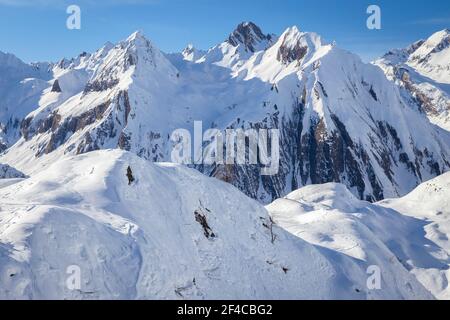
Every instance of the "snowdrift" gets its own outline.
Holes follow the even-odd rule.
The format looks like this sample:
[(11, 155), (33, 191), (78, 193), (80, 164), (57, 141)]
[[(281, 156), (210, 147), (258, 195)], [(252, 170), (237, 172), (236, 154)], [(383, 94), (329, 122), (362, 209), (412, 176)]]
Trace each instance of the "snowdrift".
[(349, 277), (358, 277), (358, 268), (362, 265), (374, 265), (380, 268), (382, 275), (382, 288), (405, 278), (405, 272), (409, 271), (413, 275), (437, 298), (450, 299), (450, 290), (448, 286), (449, 272), (449, 257), (450, 249), (448, 238), (450, 231), (449, 217), (450, 175), (446, 174), (420, 186), (410, 194), (402, 198), (384, 201), (374, 204), (358, 200), (342, 184), (311, 185), (293, 192), (285, 198), (276, 200), (267, 207), (274, 221), (283, 228), (302, 239), (321, 248), (324, 255), (333, 257), (340, 256), (339, 266), (343, 268), (343, 272), (347, 271)]

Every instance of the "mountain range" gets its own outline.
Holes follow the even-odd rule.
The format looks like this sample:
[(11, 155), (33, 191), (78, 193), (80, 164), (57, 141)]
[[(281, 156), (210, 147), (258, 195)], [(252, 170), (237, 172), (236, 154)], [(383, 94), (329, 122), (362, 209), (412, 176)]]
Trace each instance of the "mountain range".
[[(249, 196), (263, 203), (268, 203), (302, 186), (331, 182), (343, 183), (360, 199), (372, 201), (404, 195), (419, 184), (448, 170), (450, 161), (448, 132), (430, 123), (424, 106), (414, 93), (388, 80), (380, 68), (363, 62), (355, 55), (323, 41), (319, 35), (301, 31), (296, 27), (289, 28), (280, 36), (265, 34), (254, 23), (241, 23), (224, 42), (204, 52), (189, 46), (181, 54), (164, 54), (138, 31), (116, 45), (108, 43), (93, 54), (83, 53), (71, 60), (62, 59), (58, 64), (43, 63), (28, 65), (9, 55), (2, 55), (1, 81), (9, 84), (1, 113), (3, 154), (0, 160), (30, 175), (63, 155), (73, 155), (106, 148), (119, 148), (155, 162), (170, 161), (171, 142), (170, 135), (173, 130), (181, 128), (193, 131), (193, 121), (203, 121), (203, 128), (233, 129), (275, 128), (280, 130), (281, 166), (277, 175), (263, 177), (255, 166), (196, 166), (201, 172), (232, 183)], [(428, 66), (440, 60), (429, 58)], [(440, 105), (436, 112), (446, 117)], [(435, 70), (447, 69), (440, 65)]]
[[(180, 53), (164, 53), (139, 31), (116, 44), (107, 43), (99, 50), (56, 62), (25, 63), (13, 55), (0, 52), (0, 298), (137, 299), (417, 299), (450, 298), (448, 288), (450, 250), (448, 216), (450, 153), (450, 30), (442, 30), (404, 49), (393, 50), (372, 63), (364, 63), (358, 56), (322, 39), (318, 34), (289, 27), (280, 36), (264, 32), (252, 22), (243, 22), (221, 43), (205, 51), (189, 45)], [(278, 174), (262, 176), (259, 165), (195, 164), (187, 168), (171, 163), (172, 131), (182, 128), (193, 134), (196, 121), (201, 121), (204, 129), (278, 129), (280, 134), (280, 164)], [(77, 265), (82, 273), (82, 289), (69, 290), (65, 284), (67, 266)], [(374, 265), (382, 270), (381, 290), (367, 289), (367, 270)]]

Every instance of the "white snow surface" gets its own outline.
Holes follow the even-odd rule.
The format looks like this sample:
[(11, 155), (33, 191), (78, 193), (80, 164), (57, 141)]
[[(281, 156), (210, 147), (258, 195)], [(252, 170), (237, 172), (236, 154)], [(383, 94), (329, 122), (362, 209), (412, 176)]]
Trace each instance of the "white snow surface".
[[(393, 282), (386, 282), (384, 290), (369, 292), (365, 289), (366, 278), (366, 262), (348, 258), (338, 252), (331, 254), (274, 226), (273, 231), (276, 237), (272, 244), (270, 230), (262, 225), (270, 223), (266, 209), (230, 185), (202, 175), (196, 171), (172, 164), (153, 164), (130, 153), (117, 150), (103, 150), (60, 160), (47, 169), (28, 179), (0, 188), (0, 297), (8, 299), (170, 299), (382, 299), (431, 299), (431, 295), (379, 243), (373, 246), (381, 251), (378, 263), (386, 263), (385, 276)], [(68, 277), (67, 268), (74, 265), (79, 266), (81, 273), (81, 290), (69, 290), (66, 284)], [(204, 217), (214, 236), (207, 238), (201, 225), (196, 219), (195, 211)], [(132, 170), (135, 180), (130, 186), (125, 175), (128, 165)]]
[[(418, 41), (407, 48), (393, 50), (374, 62), (374, 64), (380, 67), (385, 73), (389, 79), (393, 80), (402, 87), (406, 87), (417, 99), (417, 97), (429, 104), (429, 106), (423, 106), (431, 122), (450, 132), (450, 32), (447, 28), (435, 33), (425, 40)], [(422, 94), (422, 98), (417, 96)]]
[[(391, 278), (392, 269), (408, 270), (413, 275), (438, 299), (450, 299), (450, 288), (448, 284), (450, 273), (450, 220), (449, 202), (450, 196), (450, 175), (447, 173), (421, 185), (411, 193), (402, 198), (387, 200), (374, 204), (358, 200), (341, 184), (310, 185), (293, 192), (284, 198), (275, 201), (267, 207), (275, 222), (281, 227), (302, 239), (323, 248), (324, 253), (334, 256), (338, 251), (344, 258), (340, 264), (353, 265), (360, 263), (378, 266), (382, 274), (382, 288), (395, 280)], [(357, 274), (353, 271), (348, 271), (350, 275)]]
[(411, 256), (407, 263), (420, 282), (434, 294), (437, 298), (450, 300), (450, 243), (449, 239), (450, 235), (450, 173), (446, 173), (434, 179), (422, 184), (409, 194), (402, 198), (385, 200), (379, 203), (384, 207), (391, 208), (406, 216), (412, 217), (418, 221), (416, 232), (408, 235), (408, 240), (411, 239), (411, 251), (405, 253)]

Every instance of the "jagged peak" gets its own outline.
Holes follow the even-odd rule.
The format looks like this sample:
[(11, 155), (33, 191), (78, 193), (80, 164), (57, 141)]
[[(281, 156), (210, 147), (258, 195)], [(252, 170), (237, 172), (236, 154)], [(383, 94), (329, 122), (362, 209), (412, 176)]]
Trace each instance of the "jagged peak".
[[(421, 39), (413, 43), (407, 47), (402, 49), (395, 49), (391, 50), (385, 54), (382, 58), (388, 58), (391, 56), (395, 56), (404, 55), (407, 59), (409, 55), (414, 55), (424, 54), (424, 52), (418, 52), (423, 51), (427, 48), (426, 53), (428, 53), (438, 46), (444, 40), (450, 35), (450, 29), (447, 28), (436, 32), (426, 39)], [(422, 50), (418, 50), (418, 49), (422, 47)]]
[(293, 26), (286, 29), (280, 37), (277, 44), (278, 50), (277, 59), (281, 62), (285, 64), (289, 64), (295, 61), (300, 62), (306, 55), (310, 50), (316, 50), (323, 45), (320, 36), (315, 33), (309, 32), (301, 32), (297, 26)]
[(411, 53), (410, 61), (413, 63), (421, 63), (428, 60), (433, 53), (437, 53), (450, 48), (450, 33), (449, 29), (444, 29), (434, 33), (429, 38), (422, 42), (420, 46), (419, 46), (413, 51)]
[(227, 40), (228, 43), (236, 47), (240, 45), (243, 45), (247, 51), (256, 52), (259, 48), (258, 48), (261, 43), (266, 42), (270, 43), (273, 39), (273, 35), (263, 33), (260, 27), (258, 27), (254, 22), (247, 21), (239, 24), (236, 28), (230, 35)]
[(445, 42), (450, 45), (450, 33), (449, 29), (443, 29), (431, 35), (424, 43), (426, 46), (431, 47), (436, 47), (440, 45), (444, 42)]
[(184, 60), (193, 62), (199, 59), (206, 54), (206, 52), (202, 50), (197, 49), (194, 45), (190, 43), (185, 48), (181, 53), (183, 57)]
[(128, 42), (130, 42), (135, 41), (140, 39), (141, 40), (148, 40), (145, 37), (144, 32), (142, 30), (138, 30), (134, 32), (125, 40)]
[[(91, 77), (85, 88), (84, 93), (97, 92), (113, 88), (117, 86), (121, 88), (128, 87), (130, 83), (136, 80), (130, 81), (131, 77), (136, 77), (143, 80), (142, 83), (147, 84), (145, 79), (153, 72), (166, 76), (171, 81), (176, 78), (177, 70), (166, 58), (163, 53), (146, 38), (142, 31), (136, 31), (129, 36), (126, 40), (121, 41), (110, 50), (106, 50), (105, 55)], [(159, 81), (164, 81), (160, 77)]]
[(120, 43), (126, 47), (131, 47), (129, 46), (136, 47), (142, 47), (146, 48), (153, 47), (153, 45), (151, 41), (145, 36), (143, 31), (139, 30), (134, 32), (125, 40)]
[(293, 36), (300, 35), (301, 33), (299, 28), (295, 25), (292, 26), (287, 28), (283, 33), (281, 37)]
[(294, 45), (298, 42), (304, 39), (315, 44), (316, 45), (322, 45), (322, 41), (321, 37), (317, 33), (311, 32), (303, 32), (295, 25), (288, 28), (284, 31), (280, 37), (284, 44), (287, 44)]
[(183, 50), (182, 52), (183, 54), (186, 53), (188, 54), (194, 52), (196, 49), (192, 43), (189, 43)]
[(450, 29), (448, 28), (444, 28), (446, 29), (443, 29), (434, 33), (431, 37), (435, 36), (444, 37), (450, 35)]

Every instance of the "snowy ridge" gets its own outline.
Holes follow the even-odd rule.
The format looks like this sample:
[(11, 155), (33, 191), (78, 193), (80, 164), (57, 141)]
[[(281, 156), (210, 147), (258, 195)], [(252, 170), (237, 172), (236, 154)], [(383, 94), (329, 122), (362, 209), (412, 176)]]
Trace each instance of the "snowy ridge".
[(407, 62), (407, 64), (417, 70), (422, 74), (436, 81), (436, 82), (450, 84), (450, 80), (448, 77), (450, 74), (450, 62), (449, 58), (450, 52), (450, 29), (444, 29), (444, 30), (437, 32), (425, 41), (411, 54)]
[(426, 40), (420, 40), (405, 49), (398, 49), (390, 52), (373, 63), (383, 69), (389, 79), (393, 80), (412, 95), (429, 118), (431, 122), (450, 132), (450, 34), (449, 30), (445, 29), (434, 34)]
[[(391, 199), (383, 201), (379, 204), (385, 207), (391, 208), (409, 217), (420, 220), (422, 224), (420, 231), (426, 245), (430, 257), (423, 257), (417, 254), (417, 258), (408, 261), (412, 268), (412, 272), (426, 288), (427, 287), (437, 298), (450, 300), (450, 288), (449, 284), (450, 276), (450, 244), (449, 240), (450, 236), (450, 174), (446, 173), (421, 185), (405, 197), (397, 199)], [(411, 248), (411, 252), (406, 252), (406, 254), (415, 255), (416, 248)]]
[(267, 207), (274, 220), (279, 226), (306, 241), (333, 251), (324, 251), (331, 255), (336, 251), (354, 259), (353, 263), (364, 263), (379, 266), (384, 281), (393, 281), (385, 277), (386, 269), (400, 264), (413, 275), (436, 297), (442, 299), (450, 299), (450, 289), (448, 285), (450, 248), (449, 244), (450, 226), (449, 220), (450, 174), (445, 174), (423, 184), (403, 198), (388, 200), (373, 204), (358, 200), (341, 184), (331, 184), (307, 186), (291, 193), (286, 197), (275, 201)]
[[(395, 265), (385, 272), (397, 280), (380, 291), (365, 292), (365, 264), (352, 266), (359, 276), (349, 276), (339, 264), (337, 258), (329, 257), (318, 248), (292, 236), (275, 226), (271, 227), (266, 210), (254, 200), (249, 199), (231, 186), (186, 168), (169, 164), (152, 164), (130, 153), (117, 150), (105, 150), (60, 160), (44, 171), (26, 180), (0, 189), (1, 208), (0, 217), (0, 298), (15, 299), (144, 299), (367, 299), (390, 298), (394, 299), (433, 298), (399, 264)], [(66, 268), (74, 264), (81, 269), (81, 290), (69, 290), (66, 284)], [(129, 165), (135, 181), (130, 186), (125, 174)]]
[(46, 82), (51, 79), (51, 65), (46, 63), (26, 64), (11, 53), (4, 53), (0, 51), (0, 149), (0, 153), (20, 138), (20, 126), (21, 122), (26, 115), (36, 108), (37, 100), (38, 102), (43, 90), (50, 85)]

